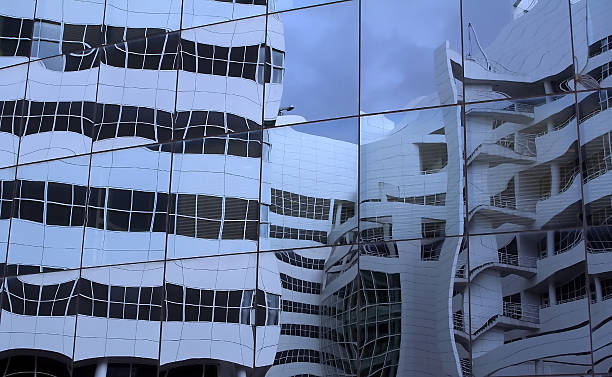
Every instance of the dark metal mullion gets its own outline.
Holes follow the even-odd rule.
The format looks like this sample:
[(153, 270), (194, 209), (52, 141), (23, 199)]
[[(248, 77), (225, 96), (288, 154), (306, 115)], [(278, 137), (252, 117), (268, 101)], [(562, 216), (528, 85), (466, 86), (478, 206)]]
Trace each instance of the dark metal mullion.
[(593, 352), (593, 335), (591, 309), (591, 302), (590, 281), (588, 268), (587, 236), (588, 229), (586, 211), (586, 207), (584, 191), (584, 182), (585, 174), (582, 155), (583, 147), (581, 143), (580, 130), (580, 105), (578, 101), (577, 72), (577, 68), (575, 65), (575, 52), (571, 1), (567, 0), (569, 20), (570, 38), (570, 43), (572, 55), (572, 62), (574, 77), (574, 86), (573, 91), (575, 108), (576, 130), (576, 138), (579, 170), (580, 188), (580, 195), (582, 218), (582, 226), (584, 249), (584, 264), (585, 288), (587, 304), (588, 318), (589, 339), (591, 370), (591, 375), (595, 377), (595, 368)]
[[(473, 368), (472, 337), (471, 284), (470, 253), (469, 205), (469, 183), (468, 174), (467, 135), (466, 101), (465, 76), (465, 53), (463, 11), (463, 0), (459, 0), (460, 24), (461, 52), (462, 93), (462, 100), (460, 106), (460, 123), (459, 125), (462, 130), (462, 140), (463, 146), (462, 150), (463, 170), (463, 186), (460, 191), (463, 201), (464, 212), (463, 221), (463, 236), (460, 237), (458, 253), (462, 253), (465, 240), (465, 249), (466, 257), (465, 274), (467, 282), (466, 287), (463, 293), (462, 306), (462, 311), (465, 306), (465, 297), (467, 294), (467, 304), (468, 312), (464, 314), (464, 327), (466, 314), (467, 314), (468, 356), (469, 354), (470, 376)], [(463, 377), (463, 372), (461, 364), (461, 359), (459, 359), (459, 371)], [(451, 316), (454, 314), (451, 307)], [(456, 271), (451, 271), (454, 275)]]

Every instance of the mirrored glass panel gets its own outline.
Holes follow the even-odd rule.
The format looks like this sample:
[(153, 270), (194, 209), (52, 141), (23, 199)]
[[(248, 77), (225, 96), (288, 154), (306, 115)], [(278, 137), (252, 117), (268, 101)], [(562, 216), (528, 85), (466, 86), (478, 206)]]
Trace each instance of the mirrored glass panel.
[[(273, 121), (277, 113), (295, 115), (288, 123), (297, 123), (358, 114), (358, 27), (358, 3), (354, 1), (345, 2), (269, 15), (267, 39), (272, 51), (265, 51), (265, 66), (263, 79), (266, 83), (264, 121)], [(311, 25), (318, 25), (315, 29)]]
[(0, 13), (0, 67), (4, 67), (21, 63), (27, 62), (30, 55), (32, 43), (34, 16), (36, 0), (28, 0), (4, 5)]
[(163, 376), (206, 375), (251, 375), (253, 371), (253, 357), (255, 333), (255, 299), (271, 293), (256, 289), (257, 253), (248, 254), (166, 261), (165, 296), (165, 315), (163, 320), (160, 364)]
[(168, 141), (171, 139), (176, 96), (177, 62), (179, 58), (178, 51), (180, 41), (179, 32), (165, 34), (158, 34), (142, 39), (133, 39), (104, 47), (101, 58), (96, 108), (98, 115), (93, 130), (93, 150), (98, 151), (137, 145)]
[[(394, 253), (373, 253), (368, 244), (279, 250), (260, 254), (257, 287), (274, 293), (258, 299), (256, 312), (257, 330), (256, 367), (268, 368), (266, 376), (295, 375), (301, 373), (316, 375), (391, 375), (409, 375), (419, 371), (438, 375), (457, 373), (459, 367), (469, 365), (469, 349), (452, 336), (451, 303), (458, 306), (456, 297), (451, 301), (450, 291), (466, 288), (465, 279), (455, 279), (454, 263), (462, 238), (447, 237), (439, 259), (421, 259), (421, 241), (389, 241)], [(275, 312), (277, 299), (281, 299), (278, 319)]]
[(8, 244), (10, 227), (13, 214), (13, 204), (15, 185), (15, 178), (16, 168), (7, 168), (5, 169), (0, 169), (0, 179), (2, 182), (0, 188), (2, 191), (0, 194), (0, 274), (3, 277), (6, 273), (4, 268), (6, 263), (7, 249)]
[(85, 51), (94, 49), (102, 44), (104, 9), (104, 0), (97, 0), (85, 2), (75, 1), (51, 0), (42, 2), (36, 2), (36, 7), (33, 31), (31, 56), (32, 60), (71, 53), (71, 56), (48, 61), (47, 66), (56, 67), (62, 66), (62, 59), (68, 69), (76, 58), (83, 56)]
[(583, 169), (583, 183), (586, 217), (588, 225), (597, 226), (609, 225), (611, 212), (610, 203), (612, 196), (612, 189), (607, 181), (612, 177), (609, 172), (612, 167), (610, 147), (610, 136), (611, 132), (610, 119), (612, 112), (609, 108), (612, 104), (612, 90), (603, 89), (598, 91), (582, 92), (578, 94), (579, 122), (581, 150)]
[(366, 0), (361, 2), (361, 89), (360, 110), (366, 113), (434, 106), (442, 104), (456, 104), (463, 99), (463, 71), (461, 66), (460, 1), (440, 1), (416, 2), (396, 0)]
[(590, 346), (589, 301), (594, 298), (593, 284), (586, 273), (583, 232), (582, 228), (542, 232), (530, 232), (475, 236), (470, 236), (469, 249), (471, 326), (470, 331), (474, 375), (489, 375), (496, 374), (508, 376), (541, 375), (588, 374), (592, 368)]
[[(180, 68), (178, 77), (174, 140), (190, 139), (200, 137), (256, 130), (261, 127), (262, 121), (264, 70), (270, 67), (265, 65), (265, 53), (272, 51), (266, 43), (265, 33), (266, 21), (265, 17), (257, 17), (248, 19), (224, 23), (187, 30), (181, 33), (180, 56)], [(219, 3), (208, 0), (200, 3)], [(270, 77), (266, 77), (265, 82), (270, 83)]]
[(576, 90), (589, 90), (611, 86), (612, 81), (609, 79), (611, 55), (609, 47), (612, 42), (612, 34), (606, 21), (611, 9), (605, 1), (579, 1), (571, 2), (572, 24), (575, 68), (576, 74), (575, 86)]
[(1, 288), (2, 294), (2, 312), (0, 318), (0, 372), (4, 375), (36, 375), (69, 376), (74, 346), (74, 339), (76, 320), (76, 304), (77, 298), (76, 283), (79, 277), (79, 270), (33, 274), (25, 276), (9, 277), (4, 280)]
[[(465, 98), (465, 102), (522, 97), (533, 97), (574, 90), (572, 51), (568, 1), (562, 0), (518, 0), (513, 2), (488, 2), (484, 4), (477, 0), (467, 0), (462, 2), (463, 26), (463, 39)], [(533, 38), (537, 34), (541, 38)]]
[(0, 82), (2, 82), (2, 90), (0, 90), (0, 101), (2, 104), (2, 114), (0, 118), (0, 168), (17, 164), (17, 157), (19, 149), (19, 136), (22, 135), (23, 121), (23, 116), (26, 110), (25, 94), (28, 68), (28, 64), (21, 64), (16, 66), (0, 69)]
[(576, 227), (582, 223), (581, 187), (575, 111), (572, 95), (555, 97), (543, 97), (525, 100), (489, 102), (467, 105), (465, 112), (467, 138), (466, 142), (469, 226), (471, 234)]
[(378, 242), (393, 240), (425, 238), (436, 239), (463, 233), (463, 203), (461, 199), (463, 183), (462, 147), (461, 110), (458, 106), (360, 117), (360, 230), (361, 238), (366, 242)]
[(205, 0), (201, 1), (195, 0), (183, 0), (182, 9), (182, 28), (186, 29), (216, 23), (220, 23), (236, 19), (256, 16), (265, 14), (267, 6), (268, 0)]
[[(7, 266), (12, 273), (27, 274), (64, 269), (80, 268), (85, 214), (85, 206), (90, 160), (89, 155), (18, 166), (16, 179), (12, 180), (14, 209), (12, 216), (10, 244), (8, 250)], [(3, 185), (9, 185), (10, 181), (5, 181)]]
[(121, 41), (134, 40), (157, 34), (161, 34), (180, 29), (182, 0), (153, 1), (139, 0), (108, 0), (105, 2), (104, 35), (104, 40), (105, 44), (113, 44)]
[(29, 66), (26, 99), (24, 103), (24, 118), (23, 133), (19, 153), (19, 163), (25, 163), (91, 153), (92, 130), (98, 116), (96, 97), (99, 63), (99, 50), (94, 48), (89, 50), (32, 61)]
[(0, 11), (0, 377), (219, 377), (579, 376), (612, 374), (611, 242), (612, 182), (607, 183), (612, 152), (608, 111), (612, 104), (608, 50), (612, 42), (609, 0), (402, 1), (398, 0), (23, 0), (5, 4)]
[(171, 144), (152, 147), (139, 147), (94, 154), (91, 158), (91, 171), (88, 191), (87, 216), (84, 240), (83, 266), (91, 266), (142, 261), (162, 260), (164, 256), (167, 224), (170, 217), (168, 212), (170, 199), (168, 192), (170, 182), (171, 156)]
[[(295, 375), (301, 373), (313, 375), (324, 375), (325, 361), (324, 345), (328, 343), (325, 337), (330, 328), (323, 320), (322, 292), (325, 274), (324, 269), (332, 251), (330, 247), (289, 249), (259, 254), (257, 294), (254, 298), (254, 318), (257, 338), (255, 358), (256, 367), (266, 371), (264, 376), (274, 376)], [(352, 326), (356, 326), (355, 306), (352, 310), (353, 319)], [(343, 329), (340, 324), (337, 329)]]
[(174, 158), (172, 168), (172, 183), (170, 199), (170, 223), (168, 239), (167, 258), (181, 258), (257, 251), (258, 226), (259, 222), (259, 187), (261, 148), (261, 131), (244, 134), (232, 134), (174, 143)]
[(612, 353), (608, 339), (610, 332), (609, 318), (612, 314), (612, 274), (610, 274), (612, 261), (612, 227), (606, 224), (587, 227), (586, 242), (588, 268), (589, 274), (591, 298), (590, 314), (591, 318), (591, 332), (594, 369), (595, 373), (609, 373), (612, 366), (610, 361)]
[(262, 164), (260, 250), (309, 247), (355, 242), (358, 224), (356, 211), (358, 150), (358, 119), (353, 118), (295, 126), (286, 126), (282, 124), (294, 118), (292, 115), (278, 116), (276, 128), (264, 130), (264, 149)]
[[(297, 0), (299, 1), (291, 0), (268, 0), (268, 12), (280, 12), (293, 9), (300, 8), (305, 8), (323, 5), (337, 2), (339, 1), (327, 0)], [(339, 0), (342, 1), (352, 1), (350, 0)], [(250, 1), (248, 0), (241, 0), (244, 1)]]
[[(74, 354), (75, 367), (80, 368), (83, 376), (96, 376), (101, 375), (116, 376), (123, 368), (114, 363), (122, 360), (128, 364), (135, 363), (134, 369), (143, 369), (143, 375), (154, 376), (159, 353), (160, 329), (160, 322), (162, 307), (164, 266), (162, 262), (83, 269), (76, 285), (75, 295), (78, 299), (78, 316)], [(101, 370), (107, 370), (105, 375)]]

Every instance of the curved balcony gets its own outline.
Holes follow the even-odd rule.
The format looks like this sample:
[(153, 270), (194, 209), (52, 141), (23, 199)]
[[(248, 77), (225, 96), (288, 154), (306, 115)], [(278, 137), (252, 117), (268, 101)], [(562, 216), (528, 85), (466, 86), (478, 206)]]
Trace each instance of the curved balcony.
[(477, 146), (468, 157), (468, 164), (475, 162), (490, 162), (503, 163), (530, 164), (536, 161), (536, 154), (537, 146), (535, 142), (535, 136), (528, 137), (523, 140), (516, 142), (513, 137), (506, 137), (494, 142), (486, 142)]
[(610, 225), (592, 227), (588, 231), (586, 247), (588, 258), (589, 274), (607, 273), (612, 271), (612, 259), (608, 253), (612, 253), (612, 235)]
[(521, 303), (503, 302), (501, 311), (493, 315), (480, 327), (468, 335), (469, 331), (467, 330), (463, 313), (459, 312), (453, 313), (453, 328), (455, 336), (455, 340), (461, 344), (468, 350), (470, 342), (476, 341), (479, 337), (487, 331), (493, 328), (499, 328), (505, 330), (514, 330), (518, 329), (527, 330), (537, 330), (540, 328), (539, 309), (539, 305), (534, 305)]
[(609, 172), (612, 168), (612, 157), (608, 156), (597, 168), (593, 169), (594, 168), (586, 169), (584, 181), (584, 190), (585, 204), (589, 204), (605, 197), (612, 193), (611, 186), (612, 188), (612, 176)]
[(580, 189), (580, 179), (575, 178), (580, 174), (576, 172), (562, 185), (558, 194), (556, 195), (550, 196), (543, 200), (538, 201), (536, 204), (536, 212), (537, 216), (536, 223), (536, 227), (540, 228), (546, 224), (559, 214), (576, 202), (580, 200), (581, 196)]
[(533, 277), (537, 272), (536, 266), (537, 264), (537, 258), (502, 252), (498, 252), (498, 260), (485, 263), (475, 267), (470, 270), (470, 279), (473, 280), (479, 273), (488, 269), (492, 269), (500, 272), (504, 276), (512, 274), (528, 278)]
[(517, 209), (515, 196), (502, 193), (490, 197), (489, 204), (479, 204), (477, 205), (469, 211), (469, 220), (476, 214), (492, 217), (496, 222), (503, 223), (511, 223), (525, 226), (530, 224), (537, 218), (535, 213)]
[(477, 337), (490, 329), (495, 327), (507, 330), (521, 329), (526, 330), (535, 330), (539, 329), (539, 305), (534, 305), (521, 303), (503, 302), (502, 311), (492, 316), (480, 327), (472, 333), (472, 340), (476, 340)]
[(357, 216), (353, 216), (343, 223), (334, 226), (331, 230), (328, 235), (328, 243), (332, 245), (338, 243), (338, 240), (344, 236), (348, 233), (358, 228), (358, 221)]
[(580, 128), (581, 144), (584, 145), (601, 136), (611, 131), (612, 127), (611, 119), (612, 117), (612, 111), (608, 108), (602, 111), (597, 107), (593, 112), (581, 118), (580, 123)]
[(573, 115), (565, 121), (555, 126), (554, 130), (536, 135), (535, 141), (537, 150), (540, 152), (537, 156), (537, 163), (542, 164), (553, 160), (565, 154), (577, 138), (576, 121), (575, 115)]
[(495, 105), (499, 103), (483, 103), (481, 104), (476, 104), (470, 105), (466, 111), (466, 115), (489, 117), (493, 119), (497, 119), (504, 122), (509, 122), (521, 124), (528, 124), (534, 120), (534, 104), (514, 103), (503, 107)]
[(538, 259), (537, 264), (537, 278), (533, 281), (531, 285), (537, 285), (549, 278), (557, 272), (585, 261), (583, 233), (581, 228), (575, 230), (560, 232), (555, 237), (555, 241), (554, 254)]

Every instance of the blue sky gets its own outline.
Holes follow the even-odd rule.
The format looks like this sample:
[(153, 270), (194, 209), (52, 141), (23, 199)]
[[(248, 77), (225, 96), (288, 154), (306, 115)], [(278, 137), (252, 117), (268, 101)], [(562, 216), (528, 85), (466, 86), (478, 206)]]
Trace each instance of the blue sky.
[[(433, 52), (448, 39), (453, 50), (461, 51), (459, 0), (362, 0), (362, 54), (361, 110), (368, 113), (405, 108), (415, 98), (435, 92)], [(279, 14), (285, 30), (286, 54), (284, 88), (282, 106), (295, 105), (292, 114), (304, 116), (308, 121), (338, 116), (354, 115), (358, 113), (358, 1), (352, 1)], [(512, 0), (463, 0), (464, 29), (469, 21), (474, 25), (482, 44), (486, 46), (491, 43), (501, 28), (512, 20)], [(353, 142), (357, 142), (356, 121), (334, 122), (334, 127), (321, 123), (300, 127), (301, 131)], [(309, 1), (278, 0), (279, 7), (285, 8), (321, 3), (323, 0)]]

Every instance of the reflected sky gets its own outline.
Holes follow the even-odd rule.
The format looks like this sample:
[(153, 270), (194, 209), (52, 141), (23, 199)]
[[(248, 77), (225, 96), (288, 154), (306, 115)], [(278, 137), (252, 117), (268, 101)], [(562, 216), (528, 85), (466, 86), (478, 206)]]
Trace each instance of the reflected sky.
[[(362, 65), (367, 61), (368, 76), (377, 78), (361, 83), (361, 110), (367, 113), (406, 107), (412, 98), (435, 92), (433, 53), (447, 38), (455, 51), (461, 52), (460, 22), (457, 9), (442, 0), (423, 2), (399, 0), (363, 0), (362, 19), (364, 30), (362, 37)], [(317, 109), (322, 106), (335, 108), (346, 115), (355, 115), (352, 111), (354, 104), (352, 96), (340, 95), (336, 93), (350, 93), (358, 79), (358, 61), (337, 61), (330, 53), (328, 57), (313, 59), (320, 51), (336, 51), (336, 56), (348, 56), (352, 47), (343, 42), (359, 36), (354, 35), (357, 13), (346, 12), (346, 6), (357, 6), (358, 2), (354, 1), (350, 4), (324, 5), (325, 11), (301, 10), (282, 14), (286, 44), (286, 68), (282, 100), (282, 106), (296, 106), (290, 114), (304, 116), (307, 120), (316, 119)], [(470, 21), (474, 26), (481, 44), (485, 47), (491, 43), (504, 25), (512, 20), (512, 0), (488, 1), (464, 1), (464, 29)], [(296, 128), (300, 131), (356, 143), (358, 138), (340, 129), (330, 131), (329, 127), (319, 130), (313, 125)], [(278, 0), (278, 9), (287, 9), (298, 6), (311, 5), (289, 0)], [(376, 54), (368, 54), (367, 46), (377, 46)], [(317, 27), (313, 27), (312, 20), (316, 13)], [(306, 16), (303, 12), (311, 12), (313, 16)], [(334, 83), (331, 91), (330, 81)]]

